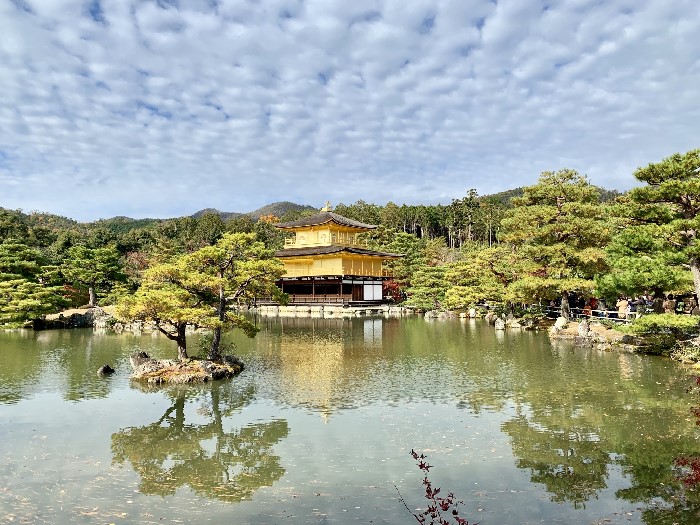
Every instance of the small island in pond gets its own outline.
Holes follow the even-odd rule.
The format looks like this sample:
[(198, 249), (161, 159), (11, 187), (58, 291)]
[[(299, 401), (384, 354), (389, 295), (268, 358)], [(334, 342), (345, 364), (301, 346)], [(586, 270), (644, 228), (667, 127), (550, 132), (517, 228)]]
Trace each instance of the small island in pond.
[(227, 355), (222, 357), (220, 362), (201, 359), (163, 360), (150, 358), (145, 352), (139, 352), (129, 356), (133, 371), (132, 379), (141, 380), (153, 384), (176, 384), (204, 382), (234, 377), (242, 371), (244, 367), (243, 363), (236, 357)]

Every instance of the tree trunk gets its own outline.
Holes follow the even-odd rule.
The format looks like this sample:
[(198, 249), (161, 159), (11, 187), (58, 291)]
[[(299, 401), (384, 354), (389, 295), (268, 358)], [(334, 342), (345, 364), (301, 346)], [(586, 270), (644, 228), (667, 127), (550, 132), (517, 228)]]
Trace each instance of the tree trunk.
[(213, 361), (217, 361), (221, 360), (220, 344), (221, 340), (221, 327), (216, 327), (213, 331), (212, 343), (208, 354), (206, 359)]
[(690, 261), (690, 267), (693, 280), (694, 284), (694, 287), (696, 298), (700, 299), (700, 259), (692, 258)]
[(175, 407), (175, 417), (173, 427), (180, 433), (184, 432), (185, 422), (185, 414), (184, 410), (185, 406), (185, 396), (182, 392), (177, 395), (173, 409)]
[(183, 360), (188, 359), (186, 347), (186, 323), (182, 323), (177, 326), (177, 336), (175, 340), (177, 344), (178, 348), (178, 359)]
[(95, 307), (96, 305), (96, 296), (95, 287), (91, 284), (88, 289), (89, 295), (89, 301), (88, 306), (91, 307)]
[(225, 320), (226, 300), (224, 288), (220, 285), (219, 294), (219, 302), (217, 312), (220, 325), (214, 328), (212, 342), (209, 353), (207, 357), (209, 360), (216, 361), (220, 361), (222, 356), (221, 355), (220, 345), (221, 341), (222, 326)]
[(561, 297), (561, 306), (560, 315), (568, 321), (570, 320), (570, 311), (568, 297), (568, 293), (564, 290)]

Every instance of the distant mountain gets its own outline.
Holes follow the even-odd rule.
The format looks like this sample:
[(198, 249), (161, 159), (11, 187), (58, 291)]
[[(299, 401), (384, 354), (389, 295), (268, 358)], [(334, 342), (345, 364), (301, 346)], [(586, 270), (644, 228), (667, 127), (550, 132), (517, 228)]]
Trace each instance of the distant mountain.
[(524, 188), (520, 187), (514, 189), (501, 192), (493, 194), (485, 195), (478, 197), (482, 200), (496, 201), (502, 204), (509, 204), (512, 198), (518, 197), (522, 196), (524, 192)]
[[(522, 196), (524, 192), (524, 187), (519, 187), (517, 188), (493, 194), (480, 196), (480, 199), (485, 200), (495, 200), (503, 204), (508, 205), (513, 198)], [(610, 190), (597, 186), (594, 187), (600, 192), (600, 202), (608, 202), (612, 201), (623, 193), (617, 190)]]
[[(103, 227), (118, 233), (124, 233), (130, 230), (153, 226), (170, 219), (153, 219), (149, 218), (137, 219), (121, 216), (82, 223), (69, 218), (49, 213), (35, 212), (26, 213), (21, 210), (13, 210), (0, 207), (0, 222), (15, 221), (30, 226), (41, 226), (52, 230), (63, 229), (74, 229), (89, 226)], [(256, 221), (262, 216), (273, 215), (283, 220), (294, 220), (302, 216), (317, 212), (318, 208), (307, 205), (302, 205), (286, 201), (269, 204), (249, 212), (227, 212), (212, 208), (201, 209), (190, 216), (194, 218), (199, 218), (207, 214), (217, 214), (225, 221), (246, 216)], [(478, 196), (481, 201), (490, 200), (499, 202), (505, 205), (509, 205), (512, 198), (522, 196), (524, 188), (521, 187), (493, 194)], [(608, 202), (623, 194), (623, 192), (597, 187), (600, 193), (602, 202)]]
[(246, 214), (257, 221), (261, 216), (272, 215), (282, 218), (281, 217), (288, 213), (297, 213), (307, 211), (318, 211), (318, 208), (306, 205), (301, 205), (286, 201), (281, 202), (277, 202), (264, 206)]
[(625, 193), (617, 190), (608, 190), (604, 188), (596, 186), (600, 193), (600, 202), (609, 202), (614, 200)]
[(280, 217), (288, 213), (295, 213), (307, 211), (318, 211), (312, 206), (296, 204), (288, 201), (283, 202), (277, 202), (269, 204), (255, 210), (246, 213), (232, 212), (226, 212), (213, 208), (207, 208), (194, 213), (192, 217), (198, 218), (208, 214), (217, 214), (225, 221), (236, 217), (247, 216), (257, 221), (261, 216), (272, 215)]
[(35, 211), (26, 213), (21, 210), (13, 210), (0, 207), (0, 217), (10, 221), (15, 220), (23, 223), (29, 226), (40, 226), (52, 229), (68, 229), (78, 226), (77, 222), (66, 217), (53, 214)]
[(246, 215), (245, 213), (233, 212), (227, 212), (223, 211), (213, 208), (205, 208), (191, 215), (196, 219), (209, 214), (219, 215), (224, 221), (244, 215)]
[(164, 221), (161, 219), (153, 219), (149, 218), (139, 219), (135, 219), (123, 216), (119, 216), (107, 219), (100, 219), (89, 224), (93, 226), (105, 228), (114, 232), (122, 234), (134, 229), (148, 228)]

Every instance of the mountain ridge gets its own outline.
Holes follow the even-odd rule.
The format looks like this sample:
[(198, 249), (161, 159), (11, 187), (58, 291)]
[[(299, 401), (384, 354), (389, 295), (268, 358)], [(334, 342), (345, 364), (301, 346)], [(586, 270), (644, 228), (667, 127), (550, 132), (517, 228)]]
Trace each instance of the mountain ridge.
[[(30, 224), (72, 227), (83, 225), (99, 225), (126, 230), (140, 227), (152, 223), (158, 223), (177, 218), (178, 217), (162, 218), (132, 218), (123, 215), (82, 222), (52, 213), (39, 211), (27, 212), (20, 210), (14, 210), (0, 206), (0, 216), (2, 212), (25, 217)], [(256, 221), (263, 216), (272, 215), (280, 218), (288, 212), (295, 212), (318, 211), (316, 207), (294, 203), (289, 201), (279, 201), (268, 204), (249, 212), (236, 212), (224, 211), (213, 208), (205, 208), (190, 215), (188, 217), (199, 218), (207, 214), (217, 214), (225, 221), (246, 216)], [(494, 200), (506, 204), (514, 197), (518, 197), (522, 195), (524, 188), (519, 187), (497, 193), (478, 196), (483, 200)], [(624, 193), (619, 191), (596, 187), (601, 192), (601, 201), (607, 202)]]
[(272, 215), (279, 217), (290, 211), (294, 212), (298, 212), (310, 210), (317, 210), (317, 208), (307, 205), (298, 204), (288, 201), (278, 201), (261, 207), (249, 212), (232, 212), (222, 211), (215, 208), (206, 208), (198, 211), (191, 215), (191, 217), (198, 218), (207, 214), (219, 214), (223, 220), (227, 220), (238, 217), (247, 216), (257, 221), (261, 216)]

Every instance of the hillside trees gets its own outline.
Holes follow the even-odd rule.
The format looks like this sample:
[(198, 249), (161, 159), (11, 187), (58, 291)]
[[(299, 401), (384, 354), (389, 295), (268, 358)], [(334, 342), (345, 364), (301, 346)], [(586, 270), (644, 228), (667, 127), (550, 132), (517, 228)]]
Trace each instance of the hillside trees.
[(3, 209), (0, 208), (0, 240), (4, 240), (11, 239), (17, 241), (27, 241), (29, 234), (29, 228), (19, 213)]
[(471, 189), (463, 199), (454, 199), (450, 205), (446, 207), (444, 217), (445, 224), (447, 228), (447, 243), (450, 248), (458, 248), (462, 246), (465, 241), (474, 241), (474, 227), (477, 220), (479, 209), (478, 195), (475, 189)]
[(19, 210), (14, 211), (0, 208), (0, 242), (11, 240), (23, 243), (32, 247), (43, 249), (51, 245), (55, 240), (60, 231), (73, 227), (74, 222), (62, 217), (34, 212), (30, 214), (25, 214)]
[(493, 197), (480, 198), (479, 205), (478, 224), (481, 228), (480, 235), (482, 242), (490, 247), (496, 243), (499, 236), (500, 226), (501, 219), (503, 219), (507, 209), (500, 201)]
[(184, 217), (168, 220), (157, 225), (154, 232), (154, 244), (153, 251), (155, 258), (158, 262), (165, 262), (170, 259), (186, 253), (191, 253), (203, 247), (212, 245), (220, 238), (226, 230), (226, 225), (218, 214), (207, 213), (199, 217)]
[[(265, 216), (261, 216), (255, 224), (252, 231), (256, 236), (259, 241), (263, 242), (268, 249), (277, 250), (284, 248), (284, 232), (276, 228), (274, 225), (280, 223), (281, 219), (274, 215), (267, 215)], [(233, 232), (234, 231), (229, 228), (229, 232)]]
[(391, 241), (373, 247), (392, 253), (403, 254), (401, 258), (390, 262), (388, 266), (392, 270), (394, 279), (401, 287), (406, 287), (410, 286), (414, 274), (425, 265), (425, 242), (413, 235), (401, 232), (395, 232)]
[[(496, 243), (499, 223), (504, 211), (510, 207), (511, 193), (506, 192), (495, 196), (479, 196), (475, 189), (470, 189), (464, 197), (454, 200), (448, 205), (397, 205), (390, 201), (384, 206), (369, 204), (361, 200), (349, 205), (339, 204), (335, 209), (336, 213), (356, 220), (411, 234), (420, 238), (431, 239), (444, 237), (450, 249), (460, 248), (465, 242), (482, 242), (490, 245)], [(513, 195), (519, 194), (522, 190), (516, 190)]]
[(347, 206), (341, 203), (336, 206), (334, 212), (340, 215), (368, 224), (379, 224), (381, 221), (381, 207), (377, 205), (366, 202), (362, 200), (359, 200), (351, 205)]
[(383, 207), (382, 207), (379, 214), (380, 218), (380, 224), (387, 228), (399, 231), (404, 227), (402, 214), (401, 213), (401, 207), (390, 201)]

